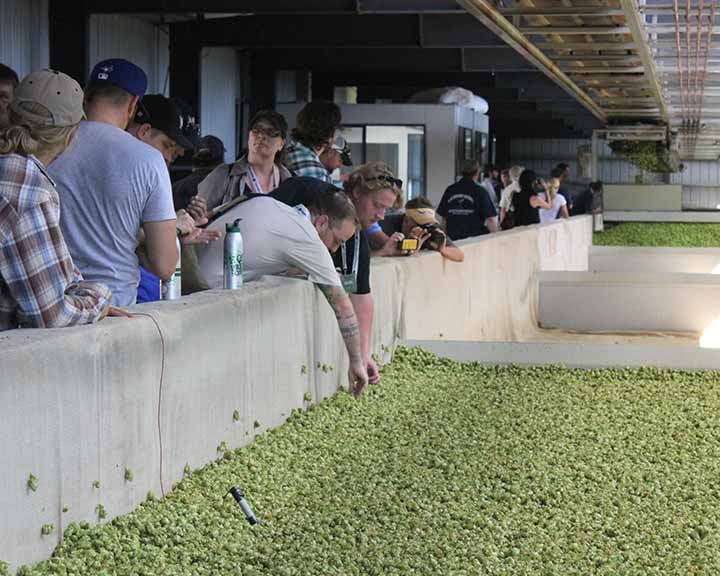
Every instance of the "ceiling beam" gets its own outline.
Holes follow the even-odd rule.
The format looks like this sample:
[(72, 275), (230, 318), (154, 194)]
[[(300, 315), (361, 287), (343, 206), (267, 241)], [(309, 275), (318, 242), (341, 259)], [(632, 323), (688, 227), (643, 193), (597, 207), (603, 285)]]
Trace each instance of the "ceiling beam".
[(594, 42), (590, 43), (568, 42), (536, 42), (535, 46), (542, 50), (558, 50), (565, 51), (569, 50), (588, 51), (594, 52), (604, 50), (635, 50), (636, 46), (634, 43), (620, 42), (615, 43), (611, 42)]
[(518, 26), (518, 31), (527, 35), (545, 35), (549, 34), (564, 35), (601, 35), (630, 34), (629, 28), (625, 26), (557, 26), (553, 25), (547, 26), (526, 26)]
[(186, 21), (171, 24), (186, 38), (202, 46), (267, 47), (277, 48), (312, 47), (341, 48), (370, 47), (402, 48), (415, 47), (442, 48), (505, 47), (504, 42), (469, 14), (368, 14), (360, 16), (349, 14), (321, 14), (313, 16), (275, 16), (262, 14), (237, 17)]
[(625, 16), (622, 9), (602, 7), (588, 7), (556, 6), (551, 7), (529, 6), (520, 6), (516, 5), (507, 8), (503, 8), (499, 11), (504, 15), (511, 16), (517, 15), (524, 16), (553, 16), (558, 17), (573, 16), (596, 17), (610, 17)]
[(303, 15), (332, 14), (414, 14), (418, 13), (439, 14), (462, 14), (463, 10), (452, 0), (325, 0), (321, 2), (310, 0), (148, 0), (85, 0), (89, 13), (147, 13), (162, 14), (181, 13), (230, 14)]

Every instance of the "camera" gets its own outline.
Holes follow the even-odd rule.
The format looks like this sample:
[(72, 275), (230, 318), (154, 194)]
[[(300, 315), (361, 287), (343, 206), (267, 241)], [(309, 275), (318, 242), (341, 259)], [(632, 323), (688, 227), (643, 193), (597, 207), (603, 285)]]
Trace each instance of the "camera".
[(409, 251), (414, 251), (418, 249), (419, 241), (415, 238), (404, 238), (403, 240), (399, 240), (397, 244), (398, 250)]
[(420, 226), (424, 232), (430, 234), (429, 241), (439, 246), (443, 243), (445, 239), (445, 235), (437, 223), (431, 223), (429, 224), (425, 224)]

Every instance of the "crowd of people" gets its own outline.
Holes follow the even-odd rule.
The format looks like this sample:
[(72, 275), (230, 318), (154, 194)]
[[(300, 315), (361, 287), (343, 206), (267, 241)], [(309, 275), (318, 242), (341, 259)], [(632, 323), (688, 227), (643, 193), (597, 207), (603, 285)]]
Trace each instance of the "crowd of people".
[[(250, 120), (247, 149), (237, 160), (226, 164), (223, 141), (209, 134), (199, 139), (190, 129), (181, 104), (160, 94), (148, 94), (145, 71), (125, 59), (107, 59), (95, 65), (84, 88), (62, 72), (43, 70), (20, 79), (9, 67), (0, 66), (0, 331), (20, 327), (58, 327), (95, 322), (106, 316), (129, 316), (126, 306), (160, 299), (161, 284), (173, 275), (181, 258), (183, 294), (222, 286), (223, 254), (221, 239), (226, 223), (238, 222), (244, 241), (244, 280), (275, 274), (302, 276), (317, 285), (334, 311), (350, 360), (350, 386), (357, 393), (380, 377), (371, 353), (373, 306), (370, 278), (371, 256), (409, 256), (421, 250), (432, 250), (457, 263), (465, 259), (457, 240), (597, 209), (597, 182), (586, 197), (572, 199), (567, 191), (568, 165), (559, 165), (547, 183), (518, 165), (502, 172), (470, 160), (463, 166), (461, 179), (447, 188), (437, 209), (424, 196), (403, 202), (403, 184), (383, 162), (371, 162), (341, 173), (340, 168), (353, 166), (349, 148), (341, 134), (342, 113), (335, 103), (312, 100), (299, 113), (292, 133), (281, 113), (262, 109)], [(171, 185), (169, 166), (188, 151), (192, 151), (192, 173)]]

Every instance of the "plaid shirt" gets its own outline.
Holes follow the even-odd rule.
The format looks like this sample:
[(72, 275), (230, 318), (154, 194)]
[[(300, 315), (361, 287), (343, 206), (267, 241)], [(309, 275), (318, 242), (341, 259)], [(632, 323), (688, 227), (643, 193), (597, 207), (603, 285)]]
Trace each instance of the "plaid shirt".
[(20, 327), (60, 327), (95, 322), (106, 314), (112, 293), (105, 285), (81, 281), (82, 277), (73, 264), (59, 226), (59, 198), (52, 181), (37, 158), (10, 154), (0, 156), (0, 331)]
[(315, 178), (333, 184), (332, 180), (327, 170), (320, 161), (318, 154), (311, 149), (296, 141), (292, 141), (286, 149), (286, 153), (287, 159), (285, 163), (286, 167), (296, 176), (303, 176)]

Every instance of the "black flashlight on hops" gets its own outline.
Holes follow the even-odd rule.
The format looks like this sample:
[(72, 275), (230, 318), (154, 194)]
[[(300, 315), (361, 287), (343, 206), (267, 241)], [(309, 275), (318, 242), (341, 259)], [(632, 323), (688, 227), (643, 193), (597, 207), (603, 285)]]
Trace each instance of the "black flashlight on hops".
[(250, 506), (244, 496), (244, 492), (240, 489), (234, 486), (230, 488), (229, 492), (240, 506), (248, 521), (250, 525), (255, 525), (259, 523)]

